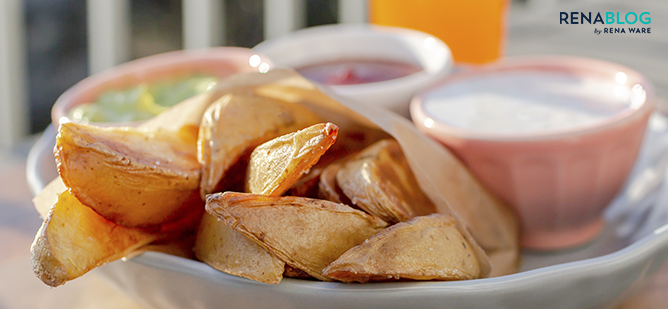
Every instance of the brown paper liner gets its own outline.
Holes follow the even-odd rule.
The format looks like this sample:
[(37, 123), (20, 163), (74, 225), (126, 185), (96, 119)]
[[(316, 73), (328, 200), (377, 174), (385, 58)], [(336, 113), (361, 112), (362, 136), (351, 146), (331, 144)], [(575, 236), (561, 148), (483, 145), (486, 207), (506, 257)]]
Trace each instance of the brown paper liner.
[[(482, 277), (497, 276), (516, 272), (519, 264), (519, 223), (507, 206), (490, 194), (452, 153), (417, 130), (409, 120), (379, 107), (356, 104), (335, 95), (303, 78), (293, 70), (282, 69), (261, 73), (251, 73), (234, 75), (221, 81), (214, 91), (191, 98), (139, 126), (148, 130), (159, 129), (178, 131), (187, 126), (198, 126), (206, 107), (227, 93), (241, 93), (275, 98), (308, 106), (324, 120), (337, 124), (340, 128), (339, 139), (353, 136), (359, 139), (359, 132), (365, 132), (358, 144), (352, 143), (347, 147), (363, 147), (389, 134), (399, 142), (421, 188), (437, 207), (438, 213), (449, 214), (456, 219), (459, 230), (473, 246), (479, 260)], [(35, 199), (46, 201), (56, 194), (46, 190)], [(54, 184), (52, 188), (61, 188)], [(497, 265), (492, 270), (492, 263)]]
[[(243, 93), (276, 98), (308, 106), (325, 120), (335, 123), (341, 128), (340, 135), (343, 138), (360, 130), (383, 131), (396, 139), (399, 143), (416, 177), (421, 188), (436, 205), (439, 212), (452, 215), (457, 219), (459, 229), (474, 246), (480, 261), (482, 273), (486, 276), (497, 276), (517, 271), (519, 255), (518, 232), (519, 227), (517, 219), (507, 206), (490, 194), (452, 153), (417, 130), (410, 121), (386, 110), (365, 105), (353, 103), (337, 96), (303, 78), (292, 70), (282, 69), (263, 73), (253, 73), (236, 75), (222, 81), (213, 96), (221, 96), (228, 93)], [(380, 134), (372, 133), (367, 136), (369, 141), (382, 138)], [(493, 272), (488, 256), (498, 264)]]

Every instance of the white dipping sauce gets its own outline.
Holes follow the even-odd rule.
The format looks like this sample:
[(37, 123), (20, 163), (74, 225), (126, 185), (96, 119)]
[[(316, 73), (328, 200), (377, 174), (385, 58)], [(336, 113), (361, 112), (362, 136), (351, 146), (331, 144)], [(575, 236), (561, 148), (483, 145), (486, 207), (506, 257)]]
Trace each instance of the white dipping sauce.
[(645, 99), (645, 92), (639, 84), (631, 88), (626, 82), (626, 75), (617, 75), (617, 80), (605, 80), (569, 75), (564, 72), (528, 71), (498, 72), (471, 78), (461, 79), (430, 92), (422, 98), (425, 113), (435, 121), (476, 132), (509, 135), (517, 135), (561, 130), (592, 125), (626, 109), (640, 106)]

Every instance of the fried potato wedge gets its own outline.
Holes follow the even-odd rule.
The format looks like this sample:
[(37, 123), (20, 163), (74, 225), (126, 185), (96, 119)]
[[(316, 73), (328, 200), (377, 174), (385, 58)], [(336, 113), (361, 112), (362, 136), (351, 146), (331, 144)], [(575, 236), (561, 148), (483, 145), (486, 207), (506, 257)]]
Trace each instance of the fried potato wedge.
[(285, 269), (283, 275), (285, 277), (293, 278), (306, 279), (316, 279), (307, 273), (299, 269), (298, 269), (286, 264)]
[(336, 162), (330, 164), (324, 168), (320, 175), (318, 186), (318, 190), (317, 197), (322, 199), (327, 200), (338, 203), (349, 205), (354, 205), (350, 200), (344, 193), (338, 185), (336, 177), (338, 172), (341, 168), (341, 164)]
[(330, 278), (346, 282), (391, 281), (404, 279), (417, 280), (462, 280), (479, 278), (480, 272), (480, 266), (472, 247), (456, 227), (454, 219), (450, 215), (433, 214), (428, 216), (416, 217), (406, 222), (399, 223), (388, 228), (372, 237), (362, 244), (352, 248), (323, 270), (323, 275)]
[(202, 197), (217, 191), (219, 183), (229, 168), (242, 157), (244, 153), (249, 152), (257, 146), (271, 139), (321, 122), (317, 116), (305, 107), (301, 105), (264, 97), (233, 94), (228, 94), (211, 104), (204, 114), (199, 130), (198, 143), (198, 160), (202, 164), (201, 193)]
[[(520, 253), (519, 236), (520, 226), (518, 218), (509, 206), (494, 196), (483, 186), (457, 157), (446, 148), (437, 144), (432, 140), (415, 138), (416, 130), (415, 126), (407, 124), (395, 126), (395, 135), (401, 142), (402, 146), (420, 184), (430, 198), (436, 205), (439, 213), (455, 213), (465, 226), (468, 232), (489, 257), (494, 266), (490, 273), (491, 277), (502, 275), (518, 269)], [(430, 151), (420, 151), (424, 149), (430, 149)], [(423, 165), (422, 162), (431, 162)]]
[(282, 280), (285, 264), (261, 246), (210, 214), (205, 214), (202, 220), (194, 248), (194, 253), (198, 259), (216, 269), (226, 273), (270, 284), (278, 284)]
[(397, 142), (391, 139), (384, 139), (368, 147), (351, 159), (345, 162), (337, 174), (337, 183), (346, 196), (357, 206), (371, 214), (380, 218), (389, 223), (393, 223), (406, 221), (416, 216), (431, 214), (436, 212), (435, 206), (421, 190)]
[(151, 130), (157, 130), (155, 129), (177, 131), (181, 130), (185, 127), (194, 127), (197, 131), (200, 124), (204, 113), (210, 104), (219, 98), (221, 94), (217, 91), (207, 91), (178, 103), (167, 110), (139, 125), (139, 128), (143, 128)]
[(276, 196), (281, 195), (294, 184), (298, 181), (300, 177), (310, 169), (336, 140), (338, 127), (331, 123), (320, 123), (304, 129), (275, 138), (256, 147), (251, 154), (248, 170), (247, 192)]
[(151, 131), (132, 128), (103, 128), (70, 122), (61, 124), (54, 151), (59, 174), (67, 187), (83, 204), (87, 205), (107, 219), (124, 226), (133, 227), (154, 225), (172, 221), (197, 207), (201, 206), (195, 201), (199, 200), (198, 187), (201, 167), (196, 158), (196, 139), (192, 130), (188, 130), (177, 133), (169, 131)]
[(42, 220), (45, 220), (48, 215), (49, 211), (53, 205), (57, 202), (59, 196), (62, 192), (67, 190), (67, 188), (60, 177), (57, 177), (50, 182), (50, 183), (46, 185), (44, 189), (37, 194), (32, 200), (33, 203)]
[(87, 206), (83, 204), (67, 191), (60, 194), (56, 203), (50, 210), (48, 215), (39, 230), (31, 247), (31, 259), (34, 273), (46, 284), (54, 287), (81, 276), (92, 269), (103, 264), (119, 259), (129, 254), (138, 248), (155, 240), (158, 236), (143, 231), (139, 229), (123, 227), (108, 220), (98, 214)]
[(140, 248), (136, 253), (142, 253), (148, 251), (159, 252), (188, 259), (196, 259), (196, 258), (193, 252), (194, 240), (194, 233), (189, 235), (185, 235), (178, 239), (173, 239), (166, 241), (160, 241), (154, 242)]
[[(300, 179), (301, 175), (305, 173), (334, 142), (338, 128), (332, 124), (328, 123), (315, 125), (296, 132), (287, 134), (271, 140), (255, 148), (251, 155), (248, 165), (248, 192), (270, 195), (280, 195)], [(266, 283), (276, 284), (281, 281), (284, 270), (284, 263), (255, 242), (230, 227), (225, 223), (210, 215), (205, 215), (199, 229), (194, 249), (197, 257), (204, 262), (220, 271)], [(299, 275), (299, 272), (287, 270), (288, 275)]]
[(321, 175), (323, 169), (319, 167), (313, 167), (301, 176), (285, 193), (285, 195), (292, 196), (308, 197), (313, 198), (317, 198), (319, 189), (319, 183)]
[(213, 215), (224, 220), (228, 225), (256, 242), (290, 266), (301, 270), (318, 279), (331, 281), (321, 274), (322, 270), (347, 250), (359, 244), (385, 227), (386, 223), (379, 219), (344, 205), (321, 200), (298, 197), (274, 197), (253, 194), (226, 192), (210, 195), (207, 199), (207, 211)]
[[(274, 196), (282, 194), (296, 182), (317, 162), (319, 158), (335, 141), (338, 128), (330, 123), (311, 126), (299, 131), (277, 137), (255, 148), (251, 155), (248, 165), (248, 177), (247, 188), (249, 192)], [(282, 280), (285, 264), (258, 244), (230, 227), (225, 223), (210, 215), (205, 215), (199, 229), (194, 249), (197, 257), (204, 262), (220, 271), (266, 283), (277, 284)], [(287, 275), (301, 275), (296, 271), (287, 270)]]

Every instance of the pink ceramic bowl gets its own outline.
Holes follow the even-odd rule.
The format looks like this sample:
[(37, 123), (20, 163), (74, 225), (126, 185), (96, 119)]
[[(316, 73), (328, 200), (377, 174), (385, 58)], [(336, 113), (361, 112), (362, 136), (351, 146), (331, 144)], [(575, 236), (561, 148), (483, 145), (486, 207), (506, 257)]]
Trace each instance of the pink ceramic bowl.
[(515, 209), (522, 222), (521, 244), (525, 247), (535, 249), (555, 249), (581, 244), (595, 237), (604, 227), (602, 212), (621, 189), (637, 157), (648, 119), (654, 107), (652, 86), (642, 75), (626, 67), (592, 59), (567, 57), (545, 56), (509, 60), (480, 69), (451, 76), (413, 99), (411, 109), (413, 120), (419, 129), (441, 142), (459, 156), (485, 186)]
[[(68, 118), (69, 110), (78, 105), (94, 101), (99, 95), (109, 90), (122, 90), (143, 83), (150, 83), (154, 81), (175, 79), (195, 74), (204, 74), (223, 78), (239, 72), (266, 72), (271, 68), (271, 63), (265, 56), (261, 56), (256, 52), (246, 48), (234, 47), (216, 47), (207, 49), (193, 50), (185, 50), (163, 53), (131, 61), (90, 76), (71, 87), (58, 98), (52, 109), (52, 122), (57, 127), (62, 117)], [(137, 123), (95, 123), (102, 126), (135, 125)]]

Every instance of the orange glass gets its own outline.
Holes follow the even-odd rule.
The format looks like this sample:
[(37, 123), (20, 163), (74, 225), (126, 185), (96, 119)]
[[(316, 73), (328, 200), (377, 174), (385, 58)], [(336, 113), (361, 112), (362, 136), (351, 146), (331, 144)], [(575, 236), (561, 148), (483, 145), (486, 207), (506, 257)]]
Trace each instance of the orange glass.
[(450, 48), (456, 62), (461, 62), (478, 64), (493, 61), (501, 57), (504, 51), (506, 24), (506, 15), (509, 4), (509, 0), (369, 0), (369, 19), (371, 23), (380, 25), (401, 27), (414, 29), (434, 35), (446, 43)]

